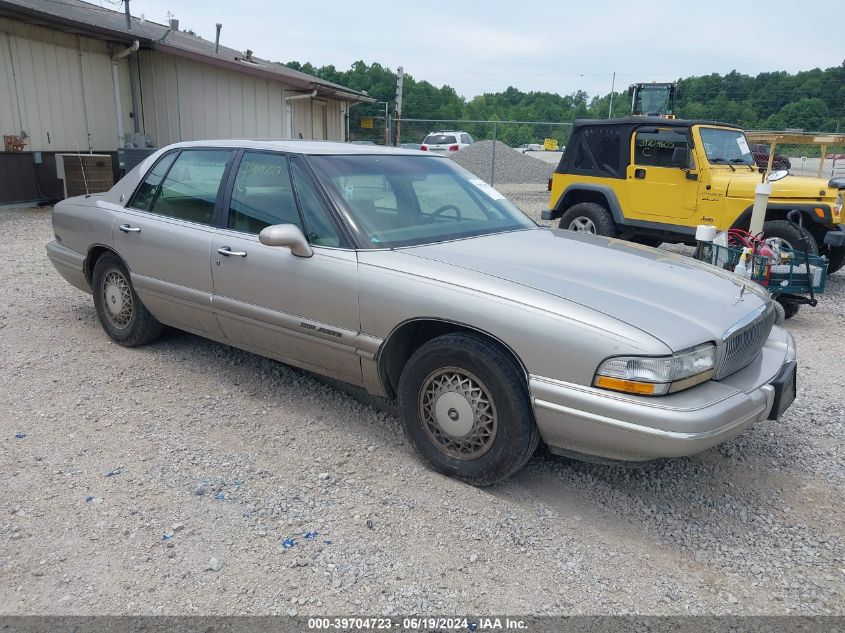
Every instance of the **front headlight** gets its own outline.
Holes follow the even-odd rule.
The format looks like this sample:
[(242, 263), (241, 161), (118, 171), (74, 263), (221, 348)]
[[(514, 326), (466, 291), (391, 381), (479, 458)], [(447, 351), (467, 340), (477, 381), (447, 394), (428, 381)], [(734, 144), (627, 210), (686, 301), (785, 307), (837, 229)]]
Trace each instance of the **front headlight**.
[(593, 384), (597, 387), (641, 395), (662, 395), (685, 389), (710, 379), (714, 374), (716, 354), (716, 347), (709, 343), (670, 356), (660, 357), (635, 356), (615, 357), (605, 360), (598, 368)]

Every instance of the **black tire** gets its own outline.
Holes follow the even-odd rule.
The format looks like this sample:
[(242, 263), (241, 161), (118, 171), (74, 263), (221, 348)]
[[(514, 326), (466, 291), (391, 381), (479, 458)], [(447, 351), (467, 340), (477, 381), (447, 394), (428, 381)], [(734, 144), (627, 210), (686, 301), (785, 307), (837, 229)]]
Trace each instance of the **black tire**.
[(829, 261), (828, 272), (831, 273), (838, 271), (845, 265), (845, 245), (838, 247), (830, 247), (829, 245), (825, 254)]
[[(511, 357), (483, 336), (472, 333), (455, 333), (438, 337), (424, 344), (415, 351), (404, 367), (399, 384), (399, 405), (406, 436), (426, 462), (436, 471), (476, 486), (488, 486), (503, 480), (519, 470), (531, 457), (537, 448), (539, 435), (533, 416), (524, 375)], [(456, 425), (461, 423), (460, 410), (470, 414), (462, 418), (476, 430), (482, 414), (494, 420), (495, 429), (476, 441), (481, 444), (473, 449), (467, 435), (448, 435), (435, 416), (438, 403), (448, 395), (456, 403), (446, 414)], [(464, 388), (471, 389), (476, 401), (471, 404), (459, 391)], [(437, 396), (438, 381), (448, 383)], [(460, 378), (457, 388), (450, 377)]]
[[(101, 324), (108, 336), (123, 346), (132, 347), (146, 344), (159, 338), (164, 326), (144, 307), (132, 285), (128, 271), (120, 258), (110, 252), (99, 257), (95, 265), (92, 278), (92, 286), (96, 313)], [(126, 308), (117, 313), (107, 307), (107, 303), (122, 308)]]
[(775, 323), (778, 324), (782, 323), (786, 318), (785, 310), (784, 306), (781, 302), (777, 300), (773, 302), (776, 314)]
[[(599, 235), (613, 237), (617, 235), (616, 225), (609, 210), (597, 203), (586, 202), (576, 204), (569, 208), (562, 216), (558, 228), (584, 232), (589, 232)], [(586, 228), (574, 228), (577, 224)]]
[(765, 238), (778, 238), (787, 244), (792, 250), (801, 251), (806, 250), (801, 239), (806, 239), (807, 249), (810, 255), (818, 255), (818, 246), (817, 242), (810, 232), (805, 228), (801, 228), (786, 220), (772, 220), (764, 223), (763, 228), (763, 234)]

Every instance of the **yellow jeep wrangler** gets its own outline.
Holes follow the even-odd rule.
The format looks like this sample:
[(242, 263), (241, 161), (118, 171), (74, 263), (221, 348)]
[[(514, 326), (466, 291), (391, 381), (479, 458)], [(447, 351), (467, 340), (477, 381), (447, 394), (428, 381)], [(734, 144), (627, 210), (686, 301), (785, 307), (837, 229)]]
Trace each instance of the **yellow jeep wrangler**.
[[(733, 228), (748, 229), (757, 185), (763, 177), (748, 146), (743, 130), (737, 126), (720, 123), (646, 117), (630, 117), (619, 119), (574, 121), (572, 134), (550, 184), (550, 209), (541, 215), (546, 220), (559, 220), (560, 228), (619, 237), (656, 246), (664, 241), (694, 243), (695, 226), (708, 223), (722, 230)], [(807, 239), (810, 252), (827, 255), (831, 273), (845, 265), (845, 228), (843, 214), (844, 179), (825, 180), (800, 176), (785, 176), (771, 182), (772, 186), (763, 231), (767, 237), (780, 239), (788, 247), (800, 249), (802, 237)], [(803, 215), (803, 233), (785, 217), (795, 208)]]

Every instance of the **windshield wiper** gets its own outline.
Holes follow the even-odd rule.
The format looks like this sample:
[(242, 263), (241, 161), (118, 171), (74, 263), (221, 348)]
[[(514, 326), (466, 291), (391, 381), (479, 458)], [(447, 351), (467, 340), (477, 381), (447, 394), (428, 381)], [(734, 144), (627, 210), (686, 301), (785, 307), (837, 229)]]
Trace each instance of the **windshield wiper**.
[(708, 160), (712, 163), (725, 163), (730, 167), (732, 171), (736, 171), (732, 164), (728, 163), (727, 162), (724, 158), (720, 157), (708, 157)]
[(747, 166), (753, 172), (757, 171), (749, 164), (749, 163), (744, 160), (740, 158), (733, 158), (735, 159), (731, 159), (730, 163), (739, 164), (743, 164)]

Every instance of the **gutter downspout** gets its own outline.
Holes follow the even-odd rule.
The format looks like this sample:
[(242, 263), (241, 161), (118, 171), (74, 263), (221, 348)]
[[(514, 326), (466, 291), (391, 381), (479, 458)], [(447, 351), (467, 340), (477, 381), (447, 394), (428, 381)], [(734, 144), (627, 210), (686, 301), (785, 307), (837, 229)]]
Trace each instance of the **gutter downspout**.
[(120, 86), (118, 68), (118, 60), (131, 54), (138, 51), (139, 47), (139, 41), (135, 40), (132, 45), (118, 52), (111, 57), (112, 67), (112, 75), (114, 91), (114, 96), (116, 112), (117, 142), (117, 147), (121, 148), (124, 142), (124, 130), (122, 116), (122, 109), (120, 95)]
[(305, 99), (311, 99), (317, 95), (317, 89), (313, 89), (310, 93), (299, 94), (290, 96), (284, 98), (285, 106), (285, 112), (288, 122), (288, 138), (293, 140), (293, 129), (292, 108), (290, 104), (291, 101)]

